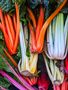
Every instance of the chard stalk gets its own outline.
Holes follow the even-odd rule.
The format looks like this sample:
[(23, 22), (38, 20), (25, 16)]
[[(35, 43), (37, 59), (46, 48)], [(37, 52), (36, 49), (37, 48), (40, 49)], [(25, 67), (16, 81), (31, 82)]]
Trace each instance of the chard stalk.
[(32, 58), (30, 61), (30, 65), (31, 63), (30, 68), (32, 70), (29, 70), (33, 73), (36, 72), (37, 68), (38, 55), (39, 54), (34, 54), (33, 60)]
[(5, 59), (1, 54), (0, 57), (2, 57), (2, 58), (11, 71), (17, 78), (23, 85), (24, 86), (28, 89), (30, 90), (34, 90), (35, 89), (31, 87), (23, 78), (22, 76), (21, 78), (21, 75), (17, 73), (9, 63), (6, 59), (5, 61)]
[[(52, 26), (51, 23), (48, 30), (49, 32), (47, 34), (47, 38), (48, 46), (47, 44), (48, 48), (49, 54), (51, 56), (53, 56), (53, 44), (52, 33), (51, 28), (52, 30)], [(52, 43), (49, 43), (50, 42)], [(50, 49), (50, 47), (51, 47), (51, 48)]]
[[(19, 71), (22, 72), (22, 70), (26, 70), (26, 67), (29, 72), (29, 66), (28, 59), (26, 55), (26, 47), (25, 42), (23, 29), (22, 24), (20, 24), (20, 44), (21, 48), (22, 60), (21, 59), (18, 65)], [(20, 66), (20, 64), (21, 64), (21, 65)]]
[(19, 62), (18, 64), (18, 68), (21, 74), (28, 76), (30, 76), (36, 73), (37, 67), (38, 54), (36, 53), (32, 54), (30, 51), (30, 57), (31, 58), (27, 57), (26, 53), (26, 49), (28, 45), (26, 44), (28, 44), (27, 39), (28, 41), (28, 35), (27, 31), (28, 33), (27, 27), (24, 27), (24, 31), (21, 23), (20, 25), (20, 42), (21, 50), (22, 58)]
[(21, 64), (22, 66), (24, 61), (25, 63), (26, 58), (26, 48), (24, 36), (22, 24), (20, 22), (20, 42), (21, 50), (22, 58), (22, 62), (21, 60), (22, 64)]
[(46, 57), (44, 53), (43, 54), (44, 60), (47, 70), (49, 77), (53, 85), (53, 80), (54, 82), (53, 77), (49, 69)]
[(51, 72), (54, 78), (55, 72), (55, 66), (52, 60), (50, 60), (50, 66)]
[[(60, 71), (61, 70), (57, 67), (59, 66), (56, 66), (56, 63), (59, 61), (53, 60), (50, 59), (51, 60), (48, 59), (47, 61), (47, 59), (45, 55), (43, 54), (44, 59), (47, 70), (49, 76), (52, 83), (53, 84), (59, 85), (63, 82), (64, 78), (64, 73)], [(49, 62), (48, 64), (48, 60), (49, 60)]]
[(25, 25), (23, 30), (24, 32), (24, 36), (26, 48), (28, 45), (28, 30), (26, 25)]
[(64, 21), (63, 14), (61, 13), (59, 13), (53, 20), (49, 26), (48, 30), (47, 31), (47, 37), (46, 41), (48, 42), (47, 46), (45, 46), (45, 52), (48, 57), (48, 58), (53, 59), (59, 59), (57, 60), (61, 59), (59, 60), (64, 60), (67, 54), (67, 38), (68, 28), (68, 24), (67, 26), (68, 22), (68, 16), (65, 23), (65, 24), (64, 26)]
[(5, 87), (0, 86), (0, 90), (8, 90), (4, 88)]
[(67, 51), (68, 49), (68, 15), (65, 22), (64, 33), (65, 41), (65, 45), (67, 41)]
[(11, 77), (5, 72), (1, 70), (0, 69), (0, 74), (6, 78), (7, 78), (10, 83), (11, 83), (20, 90), (28, 90), (20, 84)]

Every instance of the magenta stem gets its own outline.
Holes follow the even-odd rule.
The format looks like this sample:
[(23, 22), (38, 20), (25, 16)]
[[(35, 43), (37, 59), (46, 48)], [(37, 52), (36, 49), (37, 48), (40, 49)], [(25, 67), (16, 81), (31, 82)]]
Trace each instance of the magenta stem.
[(9, 80), (10, 84), (11, 83), (20, 90), (28, 90), (20, 84), (11, 77), (5, 72), (1, 70), (0, 69), (0, 74)]
[(13, 68), (8, 62), (9, 61), (5, 60), (5, 58), (1, 55), (0, 55), (6, 64), (7, 64), (11, 71), (20, 81), (28, 90), (36, 90), (34, 88), (29, 85), (26, 81), (27, 80), (24, 80), (22, 76), (20, 74), (16, 73), (16, 72)]
[(8, 90), (4, 88), (5, 87), (0, 86), (0, 90)]

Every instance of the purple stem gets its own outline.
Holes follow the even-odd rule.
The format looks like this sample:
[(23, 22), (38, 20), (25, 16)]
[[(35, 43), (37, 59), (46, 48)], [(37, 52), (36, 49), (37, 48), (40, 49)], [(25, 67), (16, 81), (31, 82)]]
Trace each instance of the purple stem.
[(5, 72), (1, 70), (0, 69), (0, 74), (9, 80), (9, 82), (10, 82), (16, 87), (20, 90), (28, 90), (25, 88), (20, 84), (11, 77)]
[(0, 90), (8, 90), (4, 88), (5, 87), (0, 86)]
[(5, 58), (1, 55), (0, 55), (6, 64), (6, 66), (7, 64), (13, 74), (17, 77), (24, 86), (29, 90), (36, 90), (28, 84), (23, 78), (20, 74), (16, 73), (16, 72), (13, 68), (8, 62), (9, 61), (5, 60)]

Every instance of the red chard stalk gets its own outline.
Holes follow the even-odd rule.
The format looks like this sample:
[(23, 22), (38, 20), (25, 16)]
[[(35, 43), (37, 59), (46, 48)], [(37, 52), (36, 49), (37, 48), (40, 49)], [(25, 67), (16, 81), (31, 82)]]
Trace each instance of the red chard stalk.
[(50, 83), (48, 79), (46, 78), (48, 78), (46, 74), (44, 73), (42, 73), (38, 79), (38, 86), (39, 90), (48, 90), (49, 85)]

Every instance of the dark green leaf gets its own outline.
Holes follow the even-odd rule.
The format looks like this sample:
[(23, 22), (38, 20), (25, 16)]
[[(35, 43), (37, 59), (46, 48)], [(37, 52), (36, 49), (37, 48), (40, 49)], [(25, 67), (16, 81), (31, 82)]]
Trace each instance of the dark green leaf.
[(10, 72), (10, 70), (6, 64), (0, 56), (0, 69)]
[(0, 40), (3, 40), (3, 35), (1, 31), (0, 32)]
[(30, 50), (28, 46), (26, 52), (27, 57), (31, 58), (30, 57)]
[(21, 52), (20, 45), (18, 46), (17, 55), (16, 53), (13, 57), (16, 61), (18, 63), (21, 57)]
[(9, 89), (7, 88), (11, 85), (10, 84), (7, 80), (8, 79), (6, 79), (1, 76), (0, 77), (0, 86), (5, 87), (3, 88)]
[(67, 14), (68, 14), (68, 5), (64, 7), (61, 11), (62, 13)]
[(46, 7), (48, 6), (49, 2), (49, 0), (30, 0), (30, 6), (32, 9), (36, 8), (37, 5), (42, 4)]
[(0, 0), (0, 9), (1, 7), (4, 12), (8, 12), (12, 7), (12, 5), (11, 0)]
[(15, 3), (15, 2), (19, 4), (20, 5), (24, 4), (26, 1), (27, 0), (12, 0), (13, 3)]

